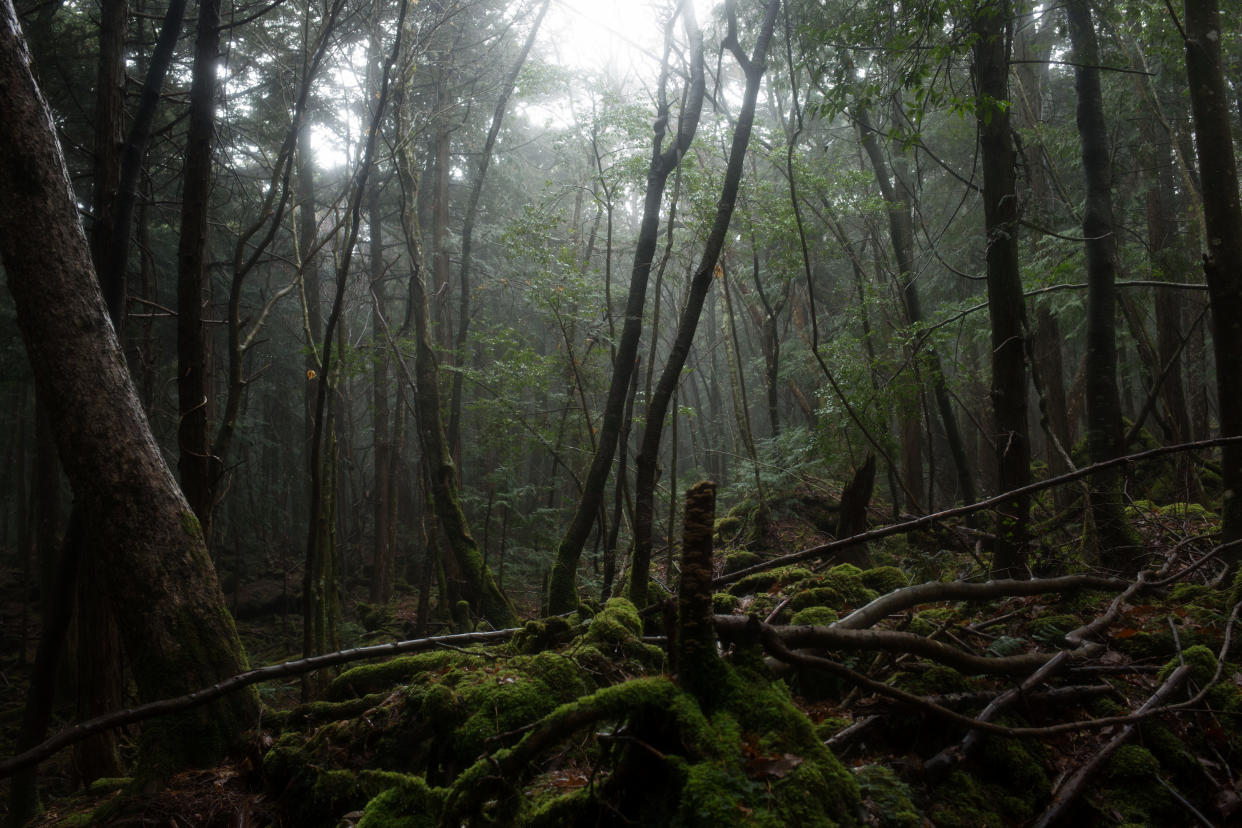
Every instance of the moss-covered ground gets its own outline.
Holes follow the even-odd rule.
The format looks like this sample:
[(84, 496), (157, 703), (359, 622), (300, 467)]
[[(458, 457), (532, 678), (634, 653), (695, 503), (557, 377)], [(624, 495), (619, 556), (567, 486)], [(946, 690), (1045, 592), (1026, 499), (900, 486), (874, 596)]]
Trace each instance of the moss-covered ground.
[[(1038, 819), (1061, 786), (1118, 732), (1117, 726), (1020, 735), (985, 733), (965, 746), (963, 724), (881, 694), (836, 670), (778, 663), (753, 640), (725, 646), (716, 685), (696, 696), (681, 685), (666, 642), (669, 618), (615, 599), (569, 616), (527, 621), (507, 642), (483, 647), (438, 649), (346, 667), (321, 682), (321, 698), (301, 704), (296, 680), (259, 687), (266, 709), (260, 729), (247, 736), (248, 748), (223, 766), (181, 773), (159, 790), (140, 790), (128, 779), (108, 779), (75, 792), (67, 753), (44, 764), (45, 825), (128, 824), (330, 826), (803, 826), (1020, 826)], [(1006, 727), (1035, 728), (1129, 713), (1142, 705), (1181, 662), (1192, 668), (1174, 703), (1209, 688), (1186, 709), (1142, 720), (1069, 806), (1061, 825), (1237, 825), (1242, 816), (1235, 780), (1242, 778), (1242, 658), (1216, 664), (1240, 587), (1212, 581), (1219, 570), (1208, 565), (1175, 582), (1136, 595), (1095, 638), (1099, 650), (1025, 693), (993, 720)], [(724, 581), (715, 587), (714, 611), (807, 629), (830, 628), (858, 608), (910, 584), (981, 577), (971, 535), (942, 531), (872, 544), (870, 570), (829, 560), (807, 560)], [(936, 600), (898, 609), (872, 628), (927, 638), (988, 659), (1071, 649), (1066, 636), (1106, 610), (1117, 591), (1082, 590), (973, 601)], [(1021, 678), (964, 672), (921, 655), (850, 647), (812, 651), (859, 675), (971, 717)], [(776, 498), (764, 511), (746, 503), (717, 521), (715, 571), (721, 577), (761, 564), (791, 547), (827, 541), (832, 507), (808, 508), (806, 493)], [(1211, 547), (1183, 540), (1212, 532), (1216, 516), (1199, 508), (1137, 502), (1130, 513), (1149, 547), (1173, 558), (1174, 573)], [(357, 601), (343, 628), (351, 644), (411, 638), (412, 596), (384, 608)], [(1034, 558), (1059, 573), (1089, 570), (1080, 535), (1048, 533)], [(241, 622), (255, 662), (288, 658), (297, 632), (256, 621)], [(943, 767), (934, 758), (947, 749), (954, 759)], [(661, 584), (676, 583), (670, 573), (655, 572)]]

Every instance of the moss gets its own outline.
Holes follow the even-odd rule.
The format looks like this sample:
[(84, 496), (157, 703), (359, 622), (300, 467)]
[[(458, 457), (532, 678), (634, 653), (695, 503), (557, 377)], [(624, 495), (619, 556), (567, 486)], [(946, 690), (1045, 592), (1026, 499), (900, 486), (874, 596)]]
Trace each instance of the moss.
[(826, 741), (841, 731), (853, 724), (852, 720), (842, 717), (827, 717), (815, 725), (815, 732), (817, 737), (822, 741)]
[(1002, 816), (1004, 792), (1000, 792), (1000, 796), (973, 776), (962, 770), (954, 770), (946, 781), (937, 786), (935, 793), (936, 798), (928, 812), (931, 822), (939, 828), (982, 828), (986, 826), (1004, 826), (1012, 821)]
[(731, 614), (737, 610), (740, 606), (740, 599), (736, 596), (726, 593), (716, 593), (713, 597), (713, 609), (716, 614)]
[(503, 671), (465, 692), (463, 700), (467, 709), (473, 711), (454, 733), (452, 749), (454, 754), (464, 762), (469, 762), (489, 748), (493, 739), (518, 730), (550, 713), (558, 703), (551, 689), (541, 681), (525, 679), (509, 671)]
[(510, 650), (517, 653), (533, 653), (548, 649), (568, 642), (578, 630), (568, 619), (557, 616), (527, 621), (510, 642)]
[(376, 692), (409, 682), (421, 674), (446, 670), (458, 664), (481, 658), (483, 654), (441, 650), (400, 657), (377, 663), (361, 665), (347, 670), (330, 683), (327, 694), (329, 698), (338, 700), (347, 697)]
[(131, 777), (106, 777), (97, 779), (90, 783), (87, 789), (91, 794), (107, 794), (125, 788), (133, 781)]
[(805, 589), (795, 594), (788, 605), (790, 610), (796, 613), (807, 608), (818, 607), (840, 609), (847, 603), (841, 593), (831, 587), (816, 587), (811, 589)]
[(822, 606), (811, 606), (796, 612), (789, 622), (794, 625), (812, 625), (827, 626), (839, 620), (838, 613), (833, 609)]
[[(762, 562), (762, 557), (755, 553), (747, 551), (738, 551), (730, 553), (725, 556), (723, 570), (725, 574), (730, 574), (750, 567), (758, 564)], [(730, 518), (725, 518), (721, 520), (727, 520)]]
[(363, 602), (359, 602), (355, 607), (355, 612), (364, 630), (368, 632), (374, 632), (392, 621), (393, 617), (391, 608), (385, 605), (375, 605)]
[(783, 567), (764, 572), (756, 573), (741, 579), (729, 587), (729, 593), (739, 596), (767, 592), (774, 586), (784, 586), (801, 581), (812, 576), (810, 570), (799, 567)]
[(200, 522), (192, 510), (181, 510), (180, 515), (181, 526), (184, 532), (188, 537), (194, 540), (202, 540), (202, 531)]
[(1128, 780), (1148, 778), (1155, 776), (1160, 770), (1160, 762), (1147, 748), (1132, 744), (1121, 745), (1108, 762), (1106, 775), (1112, 780)]
[[(1215, 652), (1203, 645), (1197, 645), (1186, 648), (1182, 653), (1182, 658), (1190, 668), (1189, 680), (1198, 687), (1204, 687), (1210, 682), (1216, 672), (1217, 662)], [(1158, 674), (1158, 680), (1162, 681), (1179, 666), (1179, 660), (1175, 658), (1165, 664)]]
[(908, 786), (900, 780), (892, 770), (880, 764), (871, 764), (854, 769), (854, 777), (871, 818), (870, 822), (883, 828), (920, 828), (924, 823), (923, 818), (911, 800), (911, 792)]
[(1006, 791), (1010, 799), (1005, 803), (1008, 815), (1024, 819), (1034, 816), (1050, 795), (1050, 782), (1042, 764), (1043, 752), (1040, 743), (1035, 741), (992, 736), (983, 740), (979, 756), (980, 772), (983, 779)]
[(861, 578), (864, 585), (882, 595), (890, 593), (909, 585), (909, 579), (902, 570), (894, 566), (881, 566), (866, 570), (861, 573)]
[(900, 689), (920, 695), (935, 695), (960, 692), (970, 689), (970, 683), (957, 671), (944, 665), (933, 665), (924, 670), (917, 672), (901, 672), (894, 677), (892, 684)]
[(830, 587), (838, 592), (849, 605), (860, 606), (873, 600), (879, 595), (876, 591), (868, 587), (864, 580), (862, 570), (851, 564), (841, 564), (828, 569), (824, 581), (825, 585)]
[(278, 710), (268, 714), (264, 721), (267, 726), (283, 728), (294, 724), (299, 725), (336, 721), (357, 716), (379, 705), (387, 696), (385, 691), (339, 702), (321, 701), (302, 704), (288, 710)]
[(1073, 615), (1065, 614), (1055, 614), (1039, 617), (1032, 622), (1029, 628), (1030, 636), (1037, 641), (1049, 646), (1063, 646), (1065, 635), (1083, 624), (1081, 618)]
[(445, 790), (431, 787), (420, 777), (406, 776), (368, 801), (357, 828), (438, 828), (445, 797)]
[(738, 515), (728, 514), (718, 519), (715, 524), (714, 531), (717, 538), (721, 541), (727, 543), (731, 542), (736, 539), (744, 527), (743, 521)]

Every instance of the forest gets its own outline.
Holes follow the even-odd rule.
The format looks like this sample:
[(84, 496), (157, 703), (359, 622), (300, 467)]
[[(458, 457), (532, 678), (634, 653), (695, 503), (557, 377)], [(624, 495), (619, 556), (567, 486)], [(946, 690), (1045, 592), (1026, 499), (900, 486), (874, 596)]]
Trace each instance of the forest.
[(1242, 138), (1242, 1), (1228, 0), (196, 0), (0, 0), (0, 817), (7, 826), (942, 826), (1221, 826), (1242, 823), (1242, 659), (1232, 641), (1242, 604), (1242, 207), (1236, 157)]

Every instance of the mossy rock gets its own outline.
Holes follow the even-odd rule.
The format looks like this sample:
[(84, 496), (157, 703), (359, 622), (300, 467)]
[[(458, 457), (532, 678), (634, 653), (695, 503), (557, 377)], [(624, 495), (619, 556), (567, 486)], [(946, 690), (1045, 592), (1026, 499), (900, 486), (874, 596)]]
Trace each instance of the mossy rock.
[(809, 606), (795, 613), (790, 620), (790, 624), (797, 626), (806, 625), (828, 626), (839, 620), (839, 616), (837, 612), (829, 607), (823, 606)]
[(846, 604), (845, 598), (834, 588), (825, 586), (802, 590), (796, 593), (790, 601), (788, 606), (789, 610), (795, 613), (808, 608), (817, 607), (837, 609), (842, 609)]
[(713, 611), (718, 614), (733, 614), (740, 606), (741, 602), (738, 597), (727, 593), (717, 593), (713, 595)]
[(747, 551), (735, 551), (727, 554), (724, 559), (724, 565), (723, 570), (724, 574), (730, 574), (756, 565), (762, 562), (763, 558), (759, 555), (753, 552)]
[(873, 590), (880, 595), (885, 595), (903, 588), (909, 585), (909, 579), (903, 571), (895, 566), (882, 566), (862, 571), (860, 578), (867, 589)]
[(527, 621), (510, 642), (510, 650), (517, 653), (535, 653), (565, 644), (581, 630), (568, 619), (556, 616), (546, 618)]
[(1215, 674), (1217, 667), (1216, 653), (1202, 644), (1188, 647), (1181, 653), (1181, 659), (1175, 658), (1167, 662), (1161, 669), (1157, 675), (1158, 681), (1164, 681), (1180, 664), (1182, 660), (1191, 667), (1189, 680), (1198, 687), (1204, 687), (1209, 683)]
[(870, 817), (869, 823), (885, 828), (920, 828), (924, 823), (923, 817), (911, 800), (911, 790), (891, 769), (879, 764), (870, 764), (854, 769), (854, 777)]
[(1108, 761), (1106, 772), (1108, 778), (1112, 780), (1126, 780), (1149, 779), (1157, 775), (1160, 771), (1160, 762), (1151, 751), (1144, 747), (1133, 744), (1126, 744), (1117, 749)]
[(812, 576), (811, 570), (801, 567), (792, 566), (779, 568), (744, 577), (729, 587), (728, 592), (736, 596), (764, 593), (777, 586), (782, 587), (802, 581)]
[(971, 689), (971, 682), (958, 671), (944, 665), (934, 664), (923, 670), (896, 673), (891, 683), (900, 689), (919, 695), (936, 695), (963, 692)]

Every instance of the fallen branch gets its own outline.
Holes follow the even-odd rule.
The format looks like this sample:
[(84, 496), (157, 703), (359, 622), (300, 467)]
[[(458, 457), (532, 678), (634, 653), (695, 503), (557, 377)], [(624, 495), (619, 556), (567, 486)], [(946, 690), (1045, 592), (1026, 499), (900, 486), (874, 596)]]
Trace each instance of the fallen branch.
[[(1057, 820), (1068, 805), (1080, 795), (1087, 781), (1121, 745), (1129, 739), (1138, 725), (1134, 723), (1128, 723), (1070, 778), (1054, 794), (1052, 801), (1032, 828), (1046, 828)], [(1137, 716), (1159, 709), (1164, 702), (1188, 677), (1191, 667), (1184, 664), (1175, 669), (1153, 695), (1135, 712)]]
[(1139, 462), (1174, 453), (1193, 451), (1233, 444), (1242, 443), (1242, 436), (1233, 436), (1160, 447), (1104, 461), (997, 495), (975, 503), (952, 508), (904, 522), (860, 533), (849, 538), (835, 541), (779, 557), (720, 576), (713, 581), (713, 588), (717, 589), (747, 576), (774, 568), (829, 555), (852, 546), (899, 534), (920, 530), (940, 521), (967, 515), (1000, 505), (1018, 496), (1027, 495), (1079, 479), (1110, 468)]
[(836, 629), (863, 629), (871, 626), (889, 615), (919, 605), (950, 600), (983, 600), (1002, 597), (1016, 597), (1086, 589), (1109, 590), (1125, 589), (1133, 583), (1124, 579), (1087, 575), (1072, 575), (1052, 578), (1023, 580), (1000, 579), (981, 583), (936, 581), (905, 587), (877, 598), (832, 625)]
[[(1018, 687), (1011, 688), (993, 699), (975, 718), (979, 721), (990, 721), (1007, 707), (1064, 668), (1070, 656), (1069, 652), (1063, 651), (1056, 655), (1023, 681)], [(952, 767), (965, 759), (980, 741), (979, 730), (971, 729), (959, 744), (946, 747), (925, 763), (924, 770), (928, 777), (934, 779), (943, 778)]]
[(5, 778), (99, 732), (200, 706), (249, 685), (302, 674), (354, 661), (433, 649), (445, 645), (464, 645), (504, 641), (512, 637), (520, 628), (431, 637), (349, 649), (254, 669), (231, 677), (202, 690), (174, 698), (159, 700), (128, 709), (105, 714), (65, 729), (31, 749), (0, 763), (0, 778)]
[[(1005, 657), (986, 657), (973, 654), (917, 634), (885, 630), (861, 630), (843, 629), (833, 626), (788, 626), (776, 627), (768, 625), (785, 646), (791, 648), (809, 648), (857, 651), (861, 650), (914, 654), (970, 674), (1009, 675), (1024, 675), (1041, 667), (1054, 656), (1050, 654), (1037, 652)], [(715, 619), (716, 628), (722, 638), (732, 638), (743, 634), (748, 623), (748, 618), (736, 615), (717, 615)]]
[(760, 639), (765, 650), (780, 661), (796, 666), (821, 669), (881, 695), (901, 702), (912, 708), (926, 712), (965, 727), (1005, 736), (1042, 738), (1063, 733), (1137, 723), (1155, 716), (1183, 709), (1184, 705), (1173, 705), (1166, 707), (1149, 707), (1124, 715), (1104, 717), (1074, 722), (1066, 722), (1037, 727), (1005, 726), (990, 722), (982, 722), (919, 696), (872, 679), (830, 659), (792, 650), (785, 645), (774, 627), (763, 624), (755, 618), (752, 623), (757, 626)]

